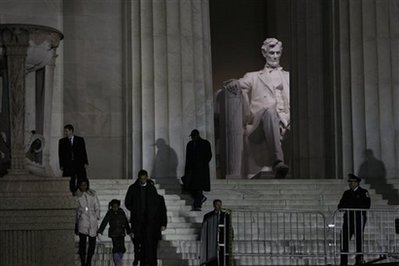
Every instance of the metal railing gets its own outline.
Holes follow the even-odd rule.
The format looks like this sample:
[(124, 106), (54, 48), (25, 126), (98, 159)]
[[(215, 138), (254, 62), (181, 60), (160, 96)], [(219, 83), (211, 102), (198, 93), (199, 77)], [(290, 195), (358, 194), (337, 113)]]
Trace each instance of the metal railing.
[(325, 215), (320, 212), (291, 210), (260, 210), (233, 209), (231, 220), (234, 233), (233, 250), (233, 255), (238, 264), (253, 265), (327, 265), (327, 259), (326, 223)]
[(336, 259), (340, 256), (341, 262), (347, 263), (348, 258), (355, 257), (356, 262), (360, 262), (365, 260), (369, 263), (385, 259), (390, 260), (398, 260), (399, 258), (399, 229), (399, 209), (395, 208), (383, 209), (341, 209), (334, 212), (333, 217), (333, 222), (328, 225), (334, 231), (334, 241), (332, 246), (334, 247), (334, 258)]

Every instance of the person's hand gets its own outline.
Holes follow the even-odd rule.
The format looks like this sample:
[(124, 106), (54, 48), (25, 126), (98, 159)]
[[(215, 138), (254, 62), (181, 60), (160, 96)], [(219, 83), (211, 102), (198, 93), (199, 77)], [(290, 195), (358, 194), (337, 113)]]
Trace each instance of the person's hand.
[(165, 226), (161, 226), (161, 231), (165, 231), (166, 229), (166, 227)]
[(234, 79), (230, 79), (223, 82), (223, 87), (226, 89), (231, 93), (235, 95), (237, 95), (241, 94), (241, 90), (240, 85), (238, 81), (239, 80)]

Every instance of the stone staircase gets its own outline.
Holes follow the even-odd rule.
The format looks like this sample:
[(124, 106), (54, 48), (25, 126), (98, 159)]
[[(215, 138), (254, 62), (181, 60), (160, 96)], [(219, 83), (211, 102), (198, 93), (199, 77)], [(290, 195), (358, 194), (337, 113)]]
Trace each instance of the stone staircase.
[[(182, 193), (179, 183), (176, 178), (155, 180), (159, 195), (164, 195), (168, 212), (168, 227), (163, 233), (163, 239), (160, 243), (158, 251), (159, 266), (195, 266), (199, 265), (199, 236), (202, 219), (204, 214), (213, 209), (212, 201), (217, 198), (222, 200), (224, 208), (254, 210), (286, 210), (290, 209), (320, 211), (327, 217), (327, 224), (332, 219), (332, 215), (344, 190), (347, 190), (347, 183), (341, 180), (323, 179), (312, 180), (308, 179), (274, 180), (248, 180), (236, 179), (212, 181), (212, 191), (205, 194), (208, 199), (204, 204), (201, 212), (191, 211), (191, 196)], [(96, 189), (101, 205), (101, 216), (105, 215), (109, 201), (114, 198), (122, 200), (122, 205), (124, 209), (123, 200), (129, 185), (134, 182), (130, 180), (122, 180), (91, 180), (91, 188)], [(97, 245), (97, 253), (94, 258), (94, 265), (113, 265), (111, 250), (111, 241), (106, 234), (107, 228)], [(253, 258), (241, 257), (236, 259), (236, 265), (289, 265), (294, 262), (288, 258), (265, 257)], [(387, 202), (366, 184), (361, 186), (369, 190), (372, 201), (372, 208), (387, 207)], [(125, 240), (127, 249), (124, 258), (124, 265), (132, 265), (133, 259), (133, 245), (127, 236)], [(297, 261), (293, 264), (311, 265), (316, 264), (323, 265), (323, 262), (312, 261), (305, 258), (301, 262)], [(76, 265), (79, 265), (79, 260), (76, 254)], [(240, 247), (239, 243), (236, 248)]]

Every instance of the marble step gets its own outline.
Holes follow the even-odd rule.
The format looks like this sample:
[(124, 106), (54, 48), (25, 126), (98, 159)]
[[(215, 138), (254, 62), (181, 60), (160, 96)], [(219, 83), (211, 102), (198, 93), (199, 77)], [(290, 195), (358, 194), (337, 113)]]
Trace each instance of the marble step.
[[(347, 188), (347, 183), (340, 180), (219, 180), (212, 180), (212, 191), (204, 194), (209, 198), (205, 203), (201, 212), (193, 212), (187, 206), (192, 203), (190, 195), (181, 194), (181, 186), (176, 179), (156, 180), (160, 195), (164, 192), (168, 211), (169, 220), (168, 229), (162, 234), (165, 241), (161, 241), (160, 252), (164, 258), (159, 261), (159, 265), (199, 265), (198, 255), (199, 245), (198, 237), (203, 216), (206, 212), (213, 209), (212, 204), (213, 199), (223, 197), (224, 207), (247, 209), (288, 209), (321, 211), (325, 214), (326, 222), (332, 220), (332, 215), (342, 194)], [(96, 183), (97, 181), (92, 182), (92, 187), (96, 189), (102, 204), (102, 210), (106, 211), (108, 201), (115, 197), (123, 200), (128, 187), (134, 180), (124, 180), (114, 183), (108, 180)], [(386, 206), (386, 201), (375, 195), (375, 192), (362, 184), (362, 186), (369, 190), (372, 200), (373, 206)], [(235, 259), (244, 265), (267, 265), (258, 258), (254, 260), (244, 259), (240, 256)], [(246, 244), (237, 243), (237, 251), (245, 252)], [(298, 242), (296, 248), (306, 250), (309, 246)], [(281, 258), (269, 260), (278, 263), (273, 265), (281, 265), (285, 261)], [(240, 233), (236, 228), (237, 242), (240, 238), (249, 235)], [(263, 230), (261, 225), (260, 231), (253, 231), (252, 238), (259, 236), (259, 232)], [(283, 237), (285, 235), (276, 231), (273, 238)], [(132, 263), (130, 252), (123, 260)], [(298, 260), (298, 265), (306, 264), (306, 260)], [(329, 234), (329, 242), (334, 241), (330, 230)], [(286, 242), (282, 241), (279, 245), (285, 249)], [(377, 231), (371, 230), (369, 234), (371, 238)], [(293, 233), (292, 238), (302, 235), (299, 230), (297, 235)], [(242, 229), (247, 227), (243, 224), (239, 224)], [(168, 243), (169, 246), (162, 246), (162, 243)], [(165, 257), (171, 256), (169, 262)], [(271, 223), (276, 225), (275, 220)], [(110, 238), (107, 243), (110, 245)]]

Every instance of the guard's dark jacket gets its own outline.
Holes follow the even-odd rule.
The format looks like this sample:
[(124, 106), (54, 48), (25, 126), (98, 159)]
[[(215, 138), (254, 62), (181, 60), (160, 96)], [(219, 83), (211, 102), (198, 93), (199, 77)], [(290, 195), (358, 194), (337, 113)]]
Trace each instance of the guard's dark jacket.
[[(368, 191), (358, 186), (356, 190), (355, 191), (351, 189), (345, 191), (338, 205), (338, 209), (346, 209), (344, 208), (353, 209), (369, 209), (371, 204), (371, 202)], [(356, 220), (360, 220), (360, 213), (358, 210), (356, 213)], [(353, 212), (351, 212), (350, 214), (350, 218), (352, 221), (353, 217)], [(364, 217), (366, 216), (366, 212), (364, 210), (362, 213)], [(346, 221), (346, 217), (347, 213), (345, 213), (344, 220)]]
[(345, 191), (338, 205), (338, 209), (347, 208), (353, 208), (366, 209), (370, 208), (371, 202), (369, 195), (367, 190), (360, 187), (360, 186), (355, 190), (357, 191), (353, 191), (352, 189)]

